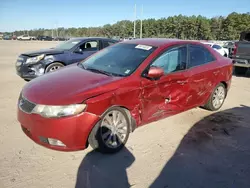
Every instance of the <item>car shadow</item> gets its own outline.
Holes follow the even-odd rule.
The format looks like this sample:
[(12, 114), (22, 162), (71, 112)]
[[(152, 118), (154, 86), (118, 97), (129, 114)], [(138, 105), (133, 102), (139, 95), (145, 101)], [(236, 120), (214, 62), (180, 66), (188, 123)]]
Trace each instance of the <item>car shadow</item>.
[(75, 187), (78, 188), (119, 188), (126, 188), (131, 187), (128, 180), (126, 169), (135, 161), (135, 157), (133, 155), (128, 149), (124, 147), (121, 151), (115, 154), (107, 155), (109, 154), (102, 154), (94, 150), (87, 154), (82, 161), (80, 165), (78, 170), (76, 183)]
[(246, 188), (250, 188), (250, 115), (250, 107), (241, 105), (242, 106), (215, 113), (202, 119), (193, 126), (184, 137), (178, 147), (174, 154), (164, 167), (160, 174), (150, 186), (152, 188), (174, 188), (179, 187), (184, 188), (188, 187), (193, 188)]

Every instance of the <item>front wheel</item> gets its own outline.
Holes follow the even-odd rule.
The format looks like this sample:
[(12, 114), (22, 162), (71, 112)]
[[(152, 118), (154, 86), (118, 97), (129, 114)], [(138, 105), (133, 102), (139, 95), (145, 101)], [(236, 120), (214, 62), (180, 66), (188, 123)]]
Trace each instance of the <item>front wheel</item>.
[(112, 107), (104, 114), (102, 118), (96, 125), (91, 132), (89, 136), (88, 141), (91, 147), (102, 153), (115, 153), (119, 151), (123, 148), (127, 141), (129, 136), (130, 130), (129, 118), (128, 117), (126, 113), (122, 108), (116, 107)]
[(57, 70), (65, 66), (61, 63), (54, 62), (56, 63), (53, 63), (47, 66), (46, 71), (45, 69), (45, 73), (52, 72)]
[(204, 108), (211, 111), (216, 111), (220, 109), (223, 104), (226, 97), (226, 92), (227, 92), (224, 84), (220, 83), (221, 84), (218, 84), (215, 88), (208, 101), (205, 105)]

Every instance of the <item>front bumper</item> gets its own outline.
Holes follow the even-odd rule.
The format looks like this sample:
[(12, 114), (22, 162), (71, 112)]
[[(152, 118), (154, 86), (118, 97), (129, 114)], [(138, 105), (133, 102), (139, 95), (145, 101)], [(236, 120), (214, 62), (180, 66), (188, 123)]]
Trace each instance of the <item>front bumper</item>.
[(31, 80), (35, 78), (44, 74), (45, 68), (45, 64), (41, 61), (35, 64), (28, 65), (24, 63), (26, 61), (27, 57), (23, 56), (25, 57), (20, 56), (16, 62), (15, 66), (17, 75), (24, 79)]
[[(94, 126), (99, 120), (99, 116), (86, 112), (84, 112), (76, 116), (67, 117), (61, 118), (45, 118), (39, 115), (35, 114), (28, 114), (22, 111), (18, 107), (18, 120), (20, 123), (22, 129), (26, 135), (38, 144), (50, 149), (62, 151), (74, 151), (81, 150), (85, 149), (87, 145), (87, 141), (89, 134)], [(64, 146), (52, 145), (48, 142), (48, 138), (50, 138), (58, 140), (64, 144)]]

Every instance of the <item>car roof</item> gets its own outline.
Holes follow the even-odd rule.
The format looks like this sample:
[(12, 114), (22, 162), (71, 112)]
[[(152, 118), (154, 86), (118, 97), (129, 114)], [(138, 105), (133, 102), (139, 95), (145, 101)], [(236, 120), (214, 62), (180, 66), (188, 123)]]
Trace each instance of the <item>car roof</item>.
[(73, 37), (69, 39), (72, 40), (85, 40), (89, 39), (98, 40), (102, 39), (103, 40), (114, 40), (115, 42), (115, 39), (105, 38), (107, 37)]
[(171, 44), (181, 44), (185, 43), (196, 44), (200, 44), (200, 42), (199, 41), (187, 40), (175, 39), (159, 38), (145, 38), (141, 39), (137, 39), (120, 42), (122, 43), (139, 44), (143, 45), (147, 45), (152, 46), (159, 47)]

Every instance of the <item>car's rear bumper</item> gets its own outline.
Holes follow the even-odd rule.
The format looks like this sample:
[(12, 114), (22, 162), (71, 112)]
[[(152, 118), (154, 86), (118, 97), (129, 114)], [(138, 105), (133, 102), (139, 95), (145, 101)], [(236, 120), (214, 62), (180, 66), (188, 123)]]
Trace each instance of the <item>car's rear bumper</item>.
[(244, 59), (238, 59), (234, 58), (233, 61), (233, 66), (237, 67), (241, 67), (250, 68), (250, 60)]
[[(20, 122), (23, 132), (31, 139), (38, 144), (54, 150), (65, 151), (72, 151), (81, 150), (85, 149), (87, 145), (87, 141), (89, 134), (94, 126), (99, 120), (99, 116), (89, 113), (85, 112), (76, 116), (67, 117), (61, 118), (45, 118), (39, 115), (35, 114), (28, 114), (18, 109), (18, 121)], [(49, 142), (48, 138), (54, 139), (60, 141), (64, 145), (52, 144)]]

